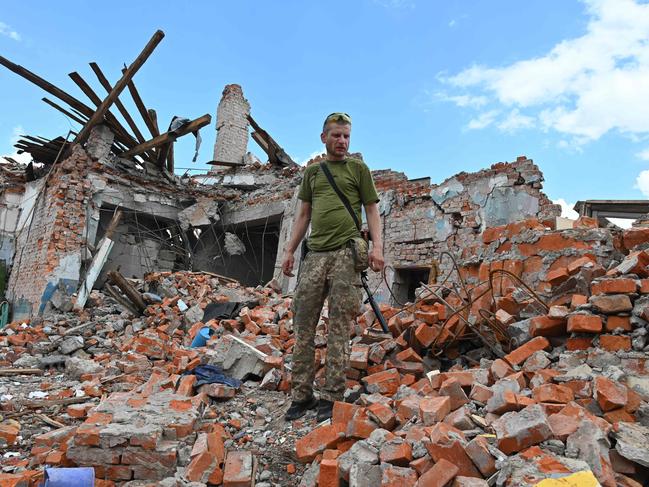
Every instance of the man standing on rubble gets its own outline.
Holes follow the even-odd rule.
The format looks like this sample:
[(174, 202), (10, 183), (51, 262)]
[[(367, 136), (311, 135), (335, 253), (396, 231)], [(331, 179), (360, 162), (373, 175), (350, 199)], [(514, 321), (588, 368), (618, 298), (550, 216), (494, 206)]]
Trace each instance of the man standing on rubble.
[[(298, 195), (300, 205), (290, 241), (284, 253), (282, 268), (284, 275), (293, 276), (294, 253), (311, 223), (311, 233), (308, 239), (308, 253), (303, 263), (293, 303), (296, 340), (293, 355), (292, 384), (292, 402), (285, 416), (285, 420), (295, 420), (317, 406), (319, 422), (331, 418), (333, 402), (343, 400), (349, 357), (350, 324), (360, 309), (361, 297), (361, 283), (354, 243), (360, 236), (361, 204), (365, 209), (372, 247), (369, 253), (369, 267), (375, 271), (382, 271), (384, 264), (380, 218), (377, 204), (379, 200), (369, 169), (362, 161), (348, 157), (352, 119), (346, 113), (333, 113), (325, 119), (321, 139), (326, 148), (325, 169), (319, 164), (311, 164), (305, 171)], [(313, 394), (313, 384), (315, 377), (315, 332), (325, 298), (327, 298), (329, 312), (325, 384), (318, 403)], [(349, 209), (330, 182), (327, 170), (341, 193), (348, 201)], [(350, 209), (357, 215), (353, 218)]]

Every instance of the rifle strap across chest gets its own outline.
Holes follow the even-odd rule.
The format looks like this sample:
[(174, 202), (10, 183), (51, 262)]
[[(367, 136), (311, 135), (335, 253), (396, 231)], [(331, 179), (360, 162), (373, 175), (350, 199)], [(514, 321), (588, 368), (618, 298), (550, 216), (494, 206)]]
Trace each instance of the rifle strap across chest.
[(334, 190), (340, 199), (343, 204), (350, 214), (356, 226), (359, 231), (361, 230), (361, 225), (356, 214), (353, 209), (347, 197), (340, 190), (335, 182), (334, 178), (330, 171), (325, 162), (321, 162), (320, 166), (327, 179)]

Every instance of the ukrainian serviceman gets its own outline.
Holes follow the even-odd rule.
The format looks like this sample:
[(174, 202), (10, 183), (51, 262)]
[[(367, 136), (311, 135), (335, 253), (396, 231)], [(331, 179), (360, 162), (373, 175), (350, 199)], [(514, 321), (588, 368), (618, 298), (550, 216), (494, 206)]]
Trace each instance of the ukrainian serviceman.
[[(295, 420), (317, 406), (319, 422), (330, 418), (334, 401), (343, 400), (349, 357), (349, 343), (351, 323), (360, 309), (361, 297), (361, 283), (353, 243), (361, 235), (356, 223), (319, 164), (311, 164), (305, 171), (298, 195), (300, 204), (292, 235), (284, 254), (282, 269), (285, 275), (293, 276), (294, 253), (311, 223), (311, 232), (307, 240), (308, 252), (301, 268), (293, 303), (296, 341), (293, 354), (292, 383), (292, 402), (285, 416), (286, 420)], [(382, 271), (384, 264), (380, 218), (377, 204), (379, 200), (369, 169), (362, 161), (348, 156), (352, 119), (345, 113), (333, 113), (326, 118), (321, 136), (326, 148), (326, 165), (340, 191), (347, 199), (356, 215), (357, 221), (361, 221), (361, 206), (364, 206), (372, 245), (369, 255), (369, 267), (375, 271)], [(318, 402), (312, 392), (315, 373), (315, 332), (325, 298), (328, 300), (328, 326), (325, 382)]]

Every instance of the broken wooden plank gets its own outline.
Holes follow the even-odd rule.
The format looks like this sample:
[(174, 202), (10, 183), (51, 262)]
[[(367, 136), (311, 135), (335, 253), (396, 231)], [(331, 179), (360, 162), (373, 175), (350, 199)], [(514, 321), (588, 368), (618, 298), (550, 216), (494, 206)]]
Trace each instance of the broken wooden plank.
[(44, 371), (42, 369), (34, 368), (0, 368), (0, 376), (4, 376), (27, 375), (43, 375)]
[(109, 271), (107, 274), (110, 281), (121, 290), (141, 314), (147, 306), (140, 292), (136, 289), (117, 271)]
[(82, 310), (85, 306), (86, 302), (95, 283), (105, 264), (114, 245), (112, 238), (114, 232), (122, 216), (121, 210), (117, 210), (114, 214), (104, 235), (99, 245), (99, 249), (94, 255), (92, 261), (85, 278), (82, 283), (77, 293), (77, 298), (74, 307), (75, 310)]
[(51, 407), (58, 406), (75, 404), (84, 403), (89, 401), (93, 398), (86, 396), (82, 397), (76, 397), (57, 399), (50, 399), (38, 401), (26, 401), (20, 404), (21, 407), (26, 408), (30, 408), (34, 409)]
[(174, 131), (170, 131), (160, 135), (121, 154), (120, 157), (128, 157), (142, 153), (151, 149), (176, 140), (178, 138), (187, 134), (195, 131), (207, 125), (211, 122), (211, 115), (206, 114), (196, 119)]
[[(117, 98), (115, 101), (115, 105), (133, 132), (138, 142), (142, 143), (146, 140), (123, 103)], [(91, 68), (107, 93), (111, 92), (113, 88), (112, 86), (96, 62), (89, 63)]]
[(144, 63), (165, 35), (160, 29), (152, 37), (142, 51), (128, 68), (121, 78), (116, 84), (112, 90), (93, 114), (88, 122), (79, 132), (74, 141), (76, 143), (84, 143), (89, 135), (92, 128), (99, 123), (100, 123), (108, 109)]
[(104, 290), (116, 301), (130, 313), (135, 316), (139, 315), (138, 311), (135, 308), (130, 302), (126, 299), (112, 286), (108, 283), (104, 283), (103, 291)]
[(55, 420), (41, 413), (35, 414), (36, 415), (34, 416), (50, 426), (57, 428), (62, 428), (66, 426), (65, 424)]
[[(108, 110), (105, 112), (105, 120), (108, 125), (110, 125), (116, 137), (123, 141), (128, 147), (131, 147), (138, 144), (139, 141), (132, 137), (115, 116)], [(73, 72), (68, 74), (68, 75), (82, 91), (92, 102), (98, 109), (102, 103), (101, 99), (84, 79), (76, 72)]]

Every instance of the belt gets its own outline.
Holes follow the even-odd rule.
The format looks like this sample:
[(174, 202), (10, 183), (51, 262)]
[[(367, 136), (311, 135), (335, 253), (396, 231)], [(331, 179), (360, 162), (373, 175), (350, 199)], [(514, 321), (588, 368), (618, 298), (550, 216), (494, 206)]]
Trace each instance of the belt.
[(345, 248), (349, 248), (350, 246), (350, 241), (347, 241), (341, 245), (333, 248), (332, 249), (322, 250), (318, 251), (309, 249), (310, 252), (322, 253), (327, 252), (332, 252), (340, 250)]

